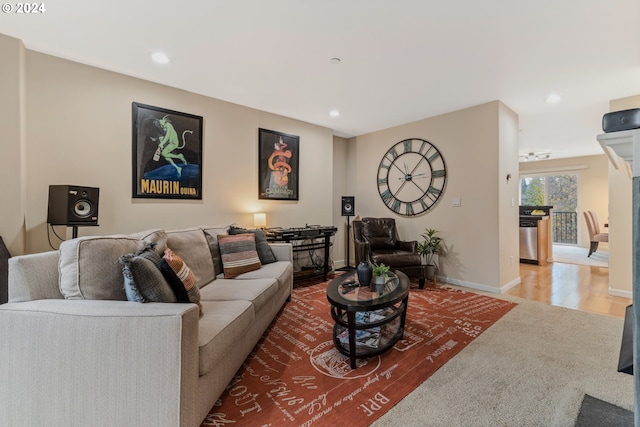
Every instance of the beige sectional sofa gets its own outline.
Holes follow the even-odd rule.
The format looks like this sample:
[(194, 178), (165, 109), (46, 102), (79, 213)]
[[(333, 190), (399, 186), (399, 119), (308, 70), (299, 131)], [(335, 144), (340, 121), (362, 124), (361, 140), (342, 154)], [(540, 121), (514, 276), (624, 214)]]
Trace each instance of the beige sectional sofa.
[[(171, 426), (199, 426), (290, 295), (293, 284), (292, 249), (289, 244), (268, 244), (277, 260), (230, 279), (221, 270), (217, 236), (228, 233), (227, 227), (199, 227), (176, 231), (153, 230), (129, 235), (79, 238), (64, 242), (57, 251), (12, 257), (9, 268), (9, 302), (0, 307), (0, 426)], [(181, 257), (194, 274), (200, 293), (202, 315), (196, 304), (127, 302), (123, 287), (123, 269), (118, 257), (144, 249), (151, 242), (159, 252), (168, 247)]]

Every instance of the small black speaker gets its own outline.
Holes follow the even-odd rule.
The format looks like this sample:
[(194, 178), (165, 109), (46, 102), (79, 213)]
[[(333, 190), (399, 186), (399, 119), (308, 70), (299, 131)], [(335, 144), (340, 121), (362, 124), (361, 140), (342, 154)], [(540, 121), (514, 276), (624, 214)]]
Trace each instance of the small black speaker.
[(99, 188), (87, 187), (68, 185), (49, 185), (49, 192), (48, 211), (47, 222), (52, 225), (83, 226), (98, 225), (98, 210)]
[(342, 216), (354, 216), (355, 214), (355, 197), (353, 196), (343, 196), (342, 199)]
[(635, 108), (633, 109), (623, 110), (604, 114), (602, 122), (603, 131), (606, 133), (635, 129), (640, 128), (640, 108)]

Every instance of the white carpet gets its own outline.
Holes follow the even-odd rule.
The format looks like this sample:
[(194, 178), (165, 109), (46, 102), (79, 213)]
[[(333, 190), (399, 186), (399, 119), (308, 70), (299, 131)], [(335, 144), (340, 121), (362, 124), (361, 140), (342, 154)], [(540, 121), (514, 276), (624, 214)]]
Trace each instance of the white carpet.
[(589, 249), (576, 246), (560, 245), (553, 245), (553, 259), (555, 262), (575, 264), (599, 267), (608, 267), (609, 256), (607, 245), (601, 244), (597, 251), (589, 257), (587, 257)]
[(442, 426), (452, 427), (539, 426), (573, 426), (579, 411), (584, 393), (632, 411), (634, 402), (633, 376), (616, 372), (624, 319), (588, 313), (514, 298), (505, 298), (518, 301), (519, 305), (472, 342), (420, 386), (372, 425), (377, 427)]

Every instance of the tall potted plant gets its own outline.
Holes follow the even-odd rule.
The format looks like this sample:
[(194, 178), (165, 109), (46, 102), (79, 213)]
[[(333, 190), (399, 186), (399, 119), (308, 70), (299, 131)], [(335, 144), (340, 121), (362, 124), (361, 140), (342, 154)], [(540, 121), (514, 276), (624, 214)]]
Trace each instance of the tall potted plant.
[(436, 235), (438, 231), (428, 227), (421, 236), (424, 240), (418, 243), (417, 248), (417, 252), (425, 259), (426, 273), (425, 271), (426, 278), (431, 278), (434, 276), (436, 267), (433, 260), (435, 255), (441, 255), (444, 251), (444, 241), (441, 237)]

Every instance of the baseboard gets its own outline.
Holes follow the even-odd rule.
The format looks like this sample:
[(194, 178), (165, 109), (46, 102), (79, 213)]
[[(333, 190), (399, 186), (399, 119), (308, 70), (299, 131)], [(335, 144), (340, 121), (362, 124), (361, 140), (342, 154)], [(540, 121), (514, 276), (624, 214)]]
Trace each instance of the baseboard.
[(521, 284), (521, 279), (519, 276), (514, 279), (506, 284), (500, 287), (500, 291), (501, 293), (505, 293), (509, 291), (511, 289)]
[[(478, 283), (460, 280), (447, 277), (443, 276), (437, 276), (437, 281), (440, 283), (445, 283), (453, 285), (460, 286), (472, 289), (490, 293), (503, 293), (503, 289), (489, 286)], [(518, 282), (521, 279), (517, 278)]]
[[(335, 272), (336, 271), (345, 271), (350, 269), (348, 268), (347, 267), (347, 263), (346, 265), (345, 260), (334, 260), (333, 263)], [(350, 267), (351, 269), (356, 267), (350, 266)]]
[(633, 295), (632, 291), (630, 290), (628, 291), (624, 290), (614, 289), (610, 287), (608, 291), (609, 295), (614, 296), (627, 298), (632, 299)]

